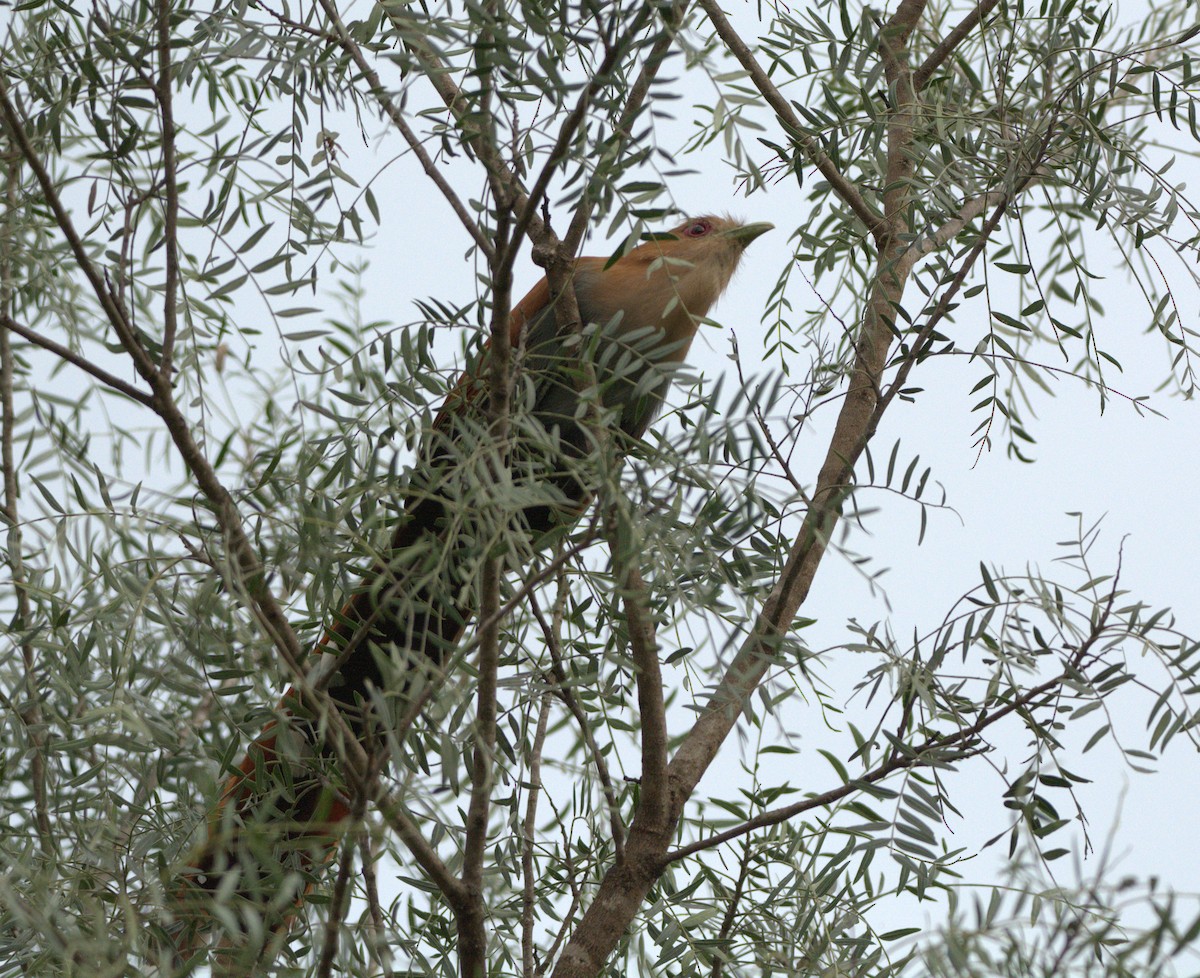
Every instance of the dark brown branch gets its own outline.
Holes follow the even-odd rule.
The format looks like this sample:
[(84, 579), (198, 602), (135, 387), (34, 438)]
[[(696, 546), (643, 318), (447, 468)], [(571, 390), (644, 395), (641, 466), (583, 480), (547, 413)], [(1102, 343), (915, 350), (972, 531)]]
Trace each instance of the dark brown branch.
[(351, 59), (366, 80), (380, 108), (401, 134), (421, 164), (425, 172), (441, 193), (483, 254), (491, 262), (495, 256), (493, 246), (481, 229), (477, 220), (464, 205), (427, 152), (416, 134), (407, 123), (401, 110), (388, 93), (380, 77), (367, 60), (360, 47), (350, 35), (332, 0), (318, 0), (333, 28), (333, 38)]
[(361, 837), (360, 848), (363, 881), (371, 922), (371, 935), (370, 950), (372, 956), (379, 964), (381, 975), (385, 978), (394, 978), (388, 946), (384, 932), (384, 923), (374, 864), (374, 855), (370, 832), (364, 832)]
[[(346, 919), (346, 913), (350, 907), (350, 872), (354, 867), (354, 843), (352, 839), (343, 839), (342, 844), (342, 858), (337, 860), (337, 875), (334, 879), (334, 892), (330, 893), (329, 912), (325, 919), (325, 936), (317, 963), (317, 978), (329, 978), (334, 970), (334, 957), (337, 953), (337, 935)], [(357, 829), (362, 820), (362, 810), (354, 812), (352, 824)], [(361, 809), (361, 802), (355, 802), (355, 808)]]
[(637, 689), (642, 766), (637, 818), (662, 830), (670, 823), (667, 772), (668, 737), (664, 697), (655, 624), (650, 611), (648, 589), (639, 570), (630, 557), (642, 549), (630, 539), (632, 527), (619, 527), (621, 515), (614, 512), (609, 521), (610, 547), (624, 609)]
[[(7, 526), (7, 547), (9, 573), (16, 596), (16, 614), (9, 626), (20, 646), (28, 699), (28, 706), (18, 714), (29, 738), (30, 767), (34, 808), (34, 822), (41, 847), (48, 854), (54, 851), (47, 790), (46, 747), (36, 650), (28, 638), (33, 618), (23, 558), (23, 537), (18, 508), (19, 490), (13, 447), (16, 431), (13, 353), (7, 329), (0, 329), (0, 465), (3, 469), (3, 512)], [(5, 162), (6, 188), (3, 224), (0, 230), (0, 324), (11, 322), (16, 227), (17, 197), (20, 186), (20, 160), (10, 155)]]
[(930, 55), (913, 73), (913, 85), (917, 91), (923, 89), (934, 71), (945, 61), (970, 33), (998, 4), (999, 0), (981, 0), (947, 36), (941, 41)]
[(716, 0), (698, 0), (700, 7), (704, 10), (718, 35), (748, 73), (752, 82), (782, 123), (788, 136), (829, 182), (835, 193), (859, 218), (878, 243), (885, 227), (882, 215), (863, 199), (858, 189), (837, 167), (807, 130), (787, 99), (782, 95), (758, 62), (750, 48), (735, 30)]
[(178, 326), (179, 259), (178, 240), (179, 194), (177, 184), (177, 166), (170, 47), (171, 38), (170, 31), (171, 0), (159, 0), (156, 19), (159, 68), (159, 79), (154, 89), (161, 116), (164, 181), (164, 224), (165, 276), (163, 302), (163, 337), (161, 359), (161, 369), (164, 379), (169, 383), (173, 370), (174, 348)]
[(10, 331), (82, 370), (105, 385), (145, 406), (153, 408), (155, 404), (153, 395), (139, 389), (94, 364), (83, 356), (60, 344), (43, 336), (26, 326), (15, 321), (6, 313), (0, 313), (0, 326), (5, 331)]
[(548, 726), (552, 693), (546, 692), (541, 697), (536, 728), (530, 751), (528, 773), (526, 780), (528, 794), (522, 829), (522, 871), (523, 881), (522, 904), (522, 978), (534, 978), (534, 933), (537, 890), (536, 886), (534, 852), (536, 837), (536, 822), (538, 805), (541, 789), (541, 763)]
[(726, 946), (736, 920), (738, 907), (742, 897), (749, 872), (753, 848), (747, 843), (744, 847), (739, 866), (738, 876), (717, 936), (717, 945), (714, 949), (714, 961), (711, 974), (712, 978), (722, 978), (728, 957)]

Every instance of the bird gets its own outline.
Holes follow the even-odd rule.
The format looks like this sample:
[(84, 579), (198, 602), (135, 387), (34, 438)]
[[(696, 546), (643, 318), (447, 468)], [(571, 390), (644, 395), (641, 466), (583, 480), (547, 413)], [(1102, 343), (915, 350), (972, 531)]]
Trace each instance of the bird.
[[(581, 319), (573, 329), (560, 330), (550, 283), (544, 278), (511, 310), (512, 390), (507, 458), (498, 463), (488, 411), (490, 345), (482, 345), (451, 388), (418, 450), (412, 473), (393, 502), (399, 514), (389, 544), (346, 598), (309, 657), (311, 679), (324, 689), (348, 730), (366, 745), (372, 735), (372, 713), (381, 691), (408, 691), (418, 682), (440, 682), (440, 671), (477, 612), (477, 556), (498, 536), (523, 540), (524, 554), (544, 548), (554, 533), (568, 531), (584, 511), (600, 479), (595, 467), (599, 433), (610, 432), (622, 451), (645, 434), (660, 410), (673, 373), (685, 359), (698, 327), (727, 288), (748, 245), (774, 225), (703, 215), (655, 235), (616, 258), (578, 257), (569, 272)], [(192, 906), (197, 894), (234, 894), (258, 908), (280, 902), (279, 850), (291, 851), (309, 878), (332, 851), (352, 814), (350, 801), (335, 789), (337, 753), (328, 741), (327, 728), (294, 687), (284, 695), (277, 716), (250, 746), (226, 782), (209, 818), (207, 839), (188, 857), (183, 894)], [(498, 499), (499, 523), (488, 524), (478, 500), (485, 483)]]

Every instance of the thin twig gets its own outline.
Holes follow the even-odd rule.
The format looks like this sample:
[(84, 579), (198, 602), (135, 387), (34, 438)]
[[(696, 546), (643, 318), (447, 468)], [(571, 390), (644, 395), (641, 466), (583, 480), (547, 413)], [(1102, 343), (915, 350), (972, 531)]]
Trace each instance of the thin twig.
[(97, 366), (83, 356), (60, 344), (15, 321), (6, 313), (0, 313), (0, 326), (4, 332), (10, 331), (82, 370), (105, 385), (145, 406), (153, 408), (155, 404), (153, 395), (137, 388), (120, 378)]
[(737, 917), (738, 908), (749, 872), (753, 848), (747, 839), (739, 865), (738, 876), (717, 936), (717, 944), (714, 948), (714, 962), (710, 978), (722, 978), (725, 964), (730, 958), (727, 948), (727, 943)]
[(169, 382), (173, 371), (174, 349), (178, 324), (179, 259), (178, 239), (179, 194), (177, 184), (176, 134), (173, 113), (173, 83), (172, 79), (170, 17), (173, 5), (171, 0), (158, 0), (156, 21), (159, 68), (159, 77), (154, 89), (161, 116), (162, 143), (164, 180), (164, 223), (165, 277), (163, 299), (163, 336), (161, 358), (161, 370), (165, 381)]
[[(651, 86), (667, 54), (674, 43), (688, 6), (688, 0), (677, 0), (664, 17), (663, 34), (650, 49), (634, 83), (629, 89), (626, 100), (612, 136), (617, 137), (610, 153), (615, 159), (632, 137), (633, 126), (642, 109)], [(605, 178), (601, 167), (597, 167), (590, 178), (588, 192), (582, 195), (562, 244), (565, 253), (575, 254), (581, 244), (590, 219), (594, 187)], [(654, 4), (646, 4), (647, 11), (653, 9)]]
[[(466, 978), (487, 978), (487, 949), (483, 879), (494, 772), (501, 624), (497, 611), (500, 605), (503, 574), (501, 554), (489, 553), (484, 556), (480, 579), (479, 619), (488, 623), (480, 628), (470, 796), (466, 815), (461, 878), (465, 902), (456, 908), (460, 973)], [(492, 304), (488, 366), (488, 412), (492, 473), (496, 485), (506, 485), (509, 479), (513, 361), (510, 327), (511, 291), (510, 255), (515, 246), (510, 236), (511, 212), (498, 206), (495, 234), (496, 254), (491, 266)], [(501, 503), (496, 501), (491, 509), (498, 525), (508, 522)], [(485, 29), (481, 49), (494, 42)]]
[[(41, 702), (42, 694), (36, 651), (29, 637), (33, 618), (23, 557), (23, 537), (18, 507), (19, 489), (13, 447), (16, 431), (13, 353), (7, 329), (0, 329), (0, 463), (3, 469), (3, 512), (8, 529), (7, 550), (10, 575), (16, 598), (16, 616), (9, 626), (20, 645), (28, 704), (19, 714), (29, 739), (30, 768), (34, 806), (34, 822), (43, 853), (49, 856), (54, 850), (52, 829), (49, 812), (46, 761), (46, 736)], [(17, 195), (20, 188), (20, 160), (13, 154), (6, 159), (6, 183), (5, 206), (0, 236), (0, 322), (10, 322), (14, 274), (14, 238), (16, 234)]]
[(551, 802), (556, 822), (559, 824), (563, 842), (561, 853), (562, 861), (565, 871), (564, 876), (571, 895), (571, 901), (552, 942), (546, 951), (542, 962), (535, 970), (535, 978), (541, 978), (550, 964), (554, 962), (559, 950), (573, 926), (575, 915), (582, 903), (582, 893), (574, 860), (571, 854), (571, 841), (567, 833), (563, 816)]
[(551, 693), (542, 694), (534, 738), (531, 746), (527, 779), (528, 794), (522, 830), (522, 868), (523, 882), (522, 905), (522, 978), (534, 978), (534, 930), (537, 893), (535, 871), (534, 851), (536, 838), (536, 821), (538, 804), (541, 788), (541, 764), (550, 711)]
[[(608, 80), (620, 57), (653, 14), (654, 6), (648, 3), (636, 15), (632, 26), (618, 42), (610, 47), (601, 63), (592, 75), (572, 110), (567, 116), (540, 172), (530, 189), (525, 205), (517, 211), (514, 240), (520, 242), (542, 202), (552, 177), (560, 168), (567, 149), (585, 119), (593, 98)], [(581, 196), (569, 230), (560, 244), (568, 254), (575, 255), (590, 220), (591, 194), (586, 192)], [(631, 89), (617, 131), (627, 136), (628, 124), (625, 120), (633, 118), (640, 109), (645, 93), (641, 75), (638, 83)], [(599, 166), (589, 181), (589, 189), (599, 178)], [(643, 75), (654, 56), (652, 51)]]
[(919, 92), (924, 87), (935, 70), (945, 61), (970, 33), (997, 4), (1000, 0), (981, 0), (946, 36), (913, 74), (913, 85)]
[(374, 864), (374, 854), (370, 832), (363, 832), (360, 842), (360, 857), (365, 891), (371, 922), (371, 952), (378, 962), (383, 978), (395, 978), (391, 965), (391, 956), (384, 933), (384, 923)]
[(733, 27), (716, 0), (698, 0), (699, 6), (704, 10), (718, 35), (747, 72), (752, 83), (775, 113), (788, 135), (829, 182), (831, 187), (841, 200), (859, 217), (878, 243), (885, 227), (882, 215), (864, 199), (856, 186), (841, 172), (815, 139), (811, 136), (791, 105), (781, 93), (758, 62), (750, 48)]
[[(338, 868), (330, 898), (330, 903), (323, 927), (324, 934), (321, 952), (316, 972), (317, 978), (330, 978), (338, 945), (338, 936), (350, 904), (349, 896), (351, 875), (355, 847), (351, 839), (347, 838), (343, 842)], [(352, 815), (355, 827), (361, 824), (362, 811), (358, 810)], [(357, 809), (362, 803), (356, 802)]]
[(117, 302), (100, 271), (92, 261), (83, 240), (76, 230), (69, 213), (59, 197), (55, 183), (32, 144), (21, 117), (13, 103), (7, 80), (0, 72), (0, 108), (9, 133), (36, 179), (54, 216), (56, 224), (66, 239), (78, 266), (88, 281), (110, 324), (140, 375), (154, 386), (154, 379), (158, 377), (157, 366), (150, 357), (130, 323), (125, 311)]
[(416, 134), (407, 123), (400, 108), (389, 95), (380, 77), (363, 54), (361, 48), (351, 36), (332, 0), (319, 0), (320, 5), (333, 27), (333, 33), (338, 43), (365, 78), (377, 103), (411, 148), (427, 174), (449, 204), (463, 226), (490, 263), (495, 259), (494, 249), (475, 216), (467, 209), (427, 152)]
[(565, 670), (559, 631), (546, 620), (534, 595), (530, 595), (530, 608), (542, 631), (543, 638), (551, 656), (552, 689), (571, 713), (577, 724), (596, 771), (609, 813), (610, 830), (613, 841), (615, 858), (619, 862), (624, 860), (625, 827), (621, 818), (618, 798), (606, 760), (595, 739), (592, 723), (572, 691), (569, 678)]

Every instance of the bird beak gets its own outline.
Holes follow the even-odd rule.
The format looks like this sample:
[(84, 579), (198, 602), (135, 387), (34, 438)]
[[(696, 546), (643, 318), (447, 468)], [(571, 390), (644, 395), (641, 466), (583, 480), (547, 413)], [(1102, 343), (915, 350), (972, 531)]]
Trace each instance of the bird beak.
[(761, 222), (742, 225), (725, 231), (726, 236), (733, 239), (741, 244), (743, 248), (748, 246), (756, 238), (773, 229), (774, 225), (768, 222)]

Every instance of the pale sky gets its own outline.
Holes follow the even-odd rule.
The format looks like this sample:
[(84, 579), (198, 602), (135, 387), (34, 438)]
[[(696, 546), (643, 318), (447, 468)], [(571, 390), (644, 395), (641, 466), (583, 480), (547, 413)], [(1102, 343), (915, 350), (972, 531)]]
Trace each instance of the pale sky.
[[(962, 358), (934, 360), (917, 369), (912, 381), (925, 389), (914, 405), (895, 404), (874, 444), (877, 461), (884, 462), (896, 437), (902, 438), (902, 461), (917, 453), (946, 491), (951, 511), (931, 512), (924, 543), (918, 547), (918, 513), (914, 504), (882, 492), (864, 492), (860, 502), (880, 507), (867, 523), (871, 536), (855, 531), (851, 546), (890, 571), (880, 581), (890, 605), (891, 628), (901, 644), (936, 625), (963, 591), (979, 582), (979, 561), (1017, 573), (1031, 567), (1076, 583), (1080, 575), (1054, 565), (1077, 525), (1067, 511), (1079, 511), (1088, 525), (1104, 518), (1092, 560), (1105, 574), (1114, 570), (1123, 543), (1123, 585), (1153, 607), (1171, 606), (1185, 632), (1200, 634), (1195, 585), (1200, 578), (1200, 532), (1191, 511), (1200, 477), (1200, 412), (1195, 404), (1162, 393), (1149, 402), (1166, 417), (1141, 416), (1115, 398), (1101, 417), (1095, 392), (1066, 377), (1053, 384), (1056, 397), (1036, 396), (1037, 419), (1025, 418), (1039, 443), (1029, 448), (1037, 464), (1025, 465), (1004, 457), (1003, 445), (976, 460), (972, 387), (982, 371)], [(1095, 780), (1080, 790), (1097, 846), (1112, 833), (1121, 871), (1158, 876), (1183, 891), (1194, 892), (1200, 875), (1200, 848), (1180, 841), (1200, 837), (1200, 755), (1180, 736), (1153, 777), (1132, 772), (1108, 741), (1075, 760), (1075, 771)], [(462, 260), (470, 241), (410, 156), (394, 163), (374, 186), (384, 219), (370, 250), (364, 307), (367, 318), (405, 322), (419, 317), (412, 301), (430, 296), (463, 303), (475, 294), (475, 268)], [(788, 233), (805, 200), (792, 180), (742, 199), (715, 148), (680, 160), (701, 173), (671, 180), (671, 194), (687, 213), (731, 212), (751, 220), (772, 220), (778, 228), (752, 246), (733, 285), (713, 315), (734, 335), (748, 364), (762, 358), (761, 310), (781, 267), (789, 260)], [(1162, 340), (1143, 335), (1149, 316), (1141, 297), (1109, 262), (1113, 277), (1097, 285), (1105, 305), (1103, 327), (1126, 372), (1109, 378), (1114, 386), (1132, 395), (1152, 394), (1168, 369)], [(801, 613), (819, 620), (805, 635), (817, 649), (852, 640), (844, 625), (851, 616), (865, 625), (889, 616), (883, 597), (853, 569), (830, 554)], [(1001, 780), (979, 759), (965, 762), (952, 797), (967, 817), (949, 822), (956, 844), (968, 845), (1000, 830)], [(785, 775), (805, 790), (830, 787), (833, 775), (814, 747), (846, 742), (828, 733), (815, 709), (798, 700), (787, 708), (787, 725), (805, 751)], [(367, 147), (350, 121), (341, 127), (342, 165), (355, 174), (368, 175), (389, 161), (400, 143), (372, 121)], [(852, 653), (828, 654), (822, 675), (839, 693), (849, 718), (862, 706), (849, 695), (863, 669)], [(729, 370), (727, 332), (706, 328), (693, 348), (690, 365), (710, 376)], [(1147, 695), (1112, 701), (1128, 714), (1114, 718), (1124, 743), (1144, 747)], [(809, 456), (797, 455), (801, 475), (814, 480), (833, 412), (816, 417)], [(1172, 277), (1182, 318), (1195, 329), (1200, 305), (1197, 286), (1178, 270)], [(964, 310), (946, 330), (973, 347), (985, 314)], [(734, 738), (700, 790), (739, 775)], [(660, 129), (660, 140), (687, 137), (689, 115), (689, 98), (671, 104), (680, 124)], [(518, 262), (518, 297), (540, 276), (527, 255)], [(798, 309), (818, 301), (797, 276), (790, 295)], [(1196, 185), (1200, 166), (1182, 158), (1171, 175)], [(312, 305), (329, 304), (334, 279), (326, 275)], [(262, 337), (259, 364), (270, 362), (274, 340)], [(1070, 732), (1080, 747), (1099, 719)], [(708, 98), (707, 82), (697, 78), (693, 102)], [(481, 189), (477, 173), (461, 187), (471, 197)], [(556, 229), (564, 230), (570, 215), (552, 207)], [(1018, 764), (1026, 738), (1019, 733), (1010, 756)], [(737, 11), (745, 29), (756, 8), (748, 4)], [(583, 253), (607, 253), (611, 246), (601, 240)], [(305, 153), (314, 152), (316, 125), (310, 127)], [(967, 872), (988, 879), (983, 863)], [(286, 328), (303, 329), (305, 320), (289, 320)], [(261, 314), (248, 307), (245, 322)]]

